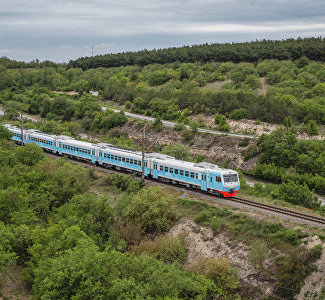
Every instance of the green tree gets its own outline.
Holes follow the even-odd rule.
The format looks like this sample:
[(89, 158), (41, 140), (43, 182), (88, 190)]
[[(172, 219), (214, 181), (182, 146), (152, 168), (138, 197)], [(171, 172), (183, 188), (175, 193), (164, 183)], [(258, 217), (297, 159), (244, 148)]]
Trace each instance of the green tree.
[(190, 160), (189, 147), (186, 147), (188, 146), (181, 144), (178, 143), (169, 145), (163, 147), (162, 152), (168, 155), (175, 157), (176, 159), (189, 160)]
[(310, 120), (307, 124), (307, 132), (310, 136), (317, 135), (318, 135), (318, 131), (319, 129), (317, 125), (315, 120)]
[(140, 191), (134, 195), (129, 196), (126, 202), (126, 205), (122, 211), (122, 215), (125, 220), (129, 222), (134, 223), (140, 224), (142, 228), (149, 232), (163, 232), (167, 231), (176, 220), (177, 216), (174, 206), (174, 198), (168, 195), (166, 195), (160, 187), (150, 187)]
[(10, 131), (6, 128), (4, 126), (0, 125), (0, 140), (10, 140), (12, 136), (13, 135), (11, 131)]

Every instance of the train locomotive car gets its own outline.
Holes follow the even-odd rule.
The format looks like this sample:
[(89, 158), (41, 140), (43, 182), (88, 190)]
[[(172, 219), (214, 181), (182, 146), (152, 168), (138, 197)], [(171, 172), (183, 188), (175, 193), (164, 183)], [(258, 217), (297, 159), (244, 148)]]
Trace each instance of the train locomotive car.
[[(237, 193), (240, 187), (238, 173), (232, 170), (221, 168), (215, 165), (205, 162), (195, 163), (179, 160), (167, 155), (158, 153), (146, 153), (144, 160), (144, 175), (164, 182), (183, 185), (189, 188), (194, 188), (225, 197), (234, 197)], [(36, 130), (24, 130), (24, 144), (35, 143), (48, 151), (86, 161), (108, 168), (114, 168), (118, 170), (123, 170), (141, 175), (142, 171), (142, 152), (117, 147), (113, 145), (101, 143), (95, 144), (81, 141), (65, 136), (59, 136), (46, 134)], [(5, 124), (5, 127), (13, 133), (12, 139), (17, 142), (21, 141), (20, 137), (21, 133), (20, 129), (14, 126)]]

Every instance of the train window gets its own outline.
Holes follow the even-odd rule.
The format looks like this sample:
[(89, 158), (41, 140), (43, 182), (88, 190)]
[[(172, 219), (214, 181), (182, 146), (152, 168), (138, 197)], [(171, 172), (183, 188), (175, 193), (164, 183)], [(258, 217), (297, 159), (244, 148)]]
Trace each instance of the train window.
[(147, 167), (147, 162), (145, 162), (145, 167)]
[(190, 172), (190, 177), (193, 178), (194, 178), (194, 173)]
[(121, 161), (122, 160), (121, 157), (118, 157), (118, 160)]
[(133, 159), (130, 159), (130, 164), (133, 164)]
[(198, 173), (195, 173), (195, 178), (198, 179)]
[(170, 173), (174, 173), (174, 169), (172, 168), (170, 168)]
[(138, 161), (138, 165), (141, 166), (142, 164), (142, 162), (140, 161)]
[(163, 171), (163, 166), (160, 166), (160, 171)]
[(223, 178), (225, 183), (232, 182), (237, 182), (238, 180), (237, 174), (231, 174), (227, 175), (224, 175)]
[(185, 176), (189, 177), (187, 176), (189, 176), (189, 172), (187, 171), (185, 171)]
[(122, 158), (122, 162), (125, 162), (125, 158), (123, 156)]
[(129, 159), (127, 157), (126, 159), (126, 163), (129, 163)]
[(175, 174), (178, 174), (178, 169), (175, 169)]
[(212, 177), (210, 177), (210, 182), (212, 182)]
[(216, 182), (221, 182), (221, 178), (218, 176), (216, 176)]
[(168, 167), (165, 167), (164, 170), (166, 172), (168, 172)]
[(180, 175), (183, 176), (184, 175), (184, 171), (182, 170), (180, 170)]

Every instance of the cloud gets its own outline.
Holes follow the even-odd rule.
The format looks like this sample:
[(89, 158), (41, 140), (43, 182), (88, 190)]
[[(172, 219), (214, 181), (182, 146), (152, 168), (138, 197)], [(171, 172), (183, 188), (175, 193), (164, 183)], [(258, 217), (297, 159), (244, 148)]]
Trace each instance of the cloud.
[(317, 36), (325, 34), (325, 17), (323, 13), (325, 9), (325, 2), (317, 0), (304, 1), (300, 0), (275, 0), (271, 1), (261, 0), (161, 0), (139, 0), (135, 1), (125, 0), (86, 0), (16, 0), (8, 1), (0, 0), (1, 9), (0, 18), (0, 54), (17, 59), (29, 60), (31, 57), (59, 61), (72, 59), (89, 54), (92, 44), (97, 50), (97, 54), (109, 52), (136, 50), (146, 48), (157, 48), (201, 43), (249, 41), (259, 39), (280, 39), (289, 37), (308, 36)]

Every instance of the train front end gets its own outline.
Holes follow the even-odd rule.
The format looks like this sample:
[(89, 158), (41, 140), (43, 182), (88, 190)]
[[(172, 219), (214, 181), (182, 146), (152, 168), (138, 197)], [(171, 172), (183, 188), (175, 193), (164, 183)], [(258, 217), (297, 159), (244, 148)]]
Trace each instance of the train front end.
[(232, 170), (226, 170), (221, 174), (222, 184), (222, 189), (218, 191), (222, 196), (227, 197), (235, 197), (239, 190), (240, 186), (239, 178), (238, 173)]

